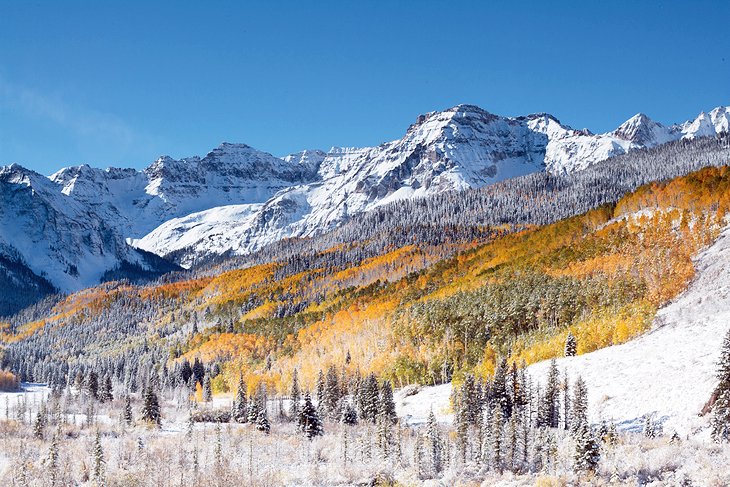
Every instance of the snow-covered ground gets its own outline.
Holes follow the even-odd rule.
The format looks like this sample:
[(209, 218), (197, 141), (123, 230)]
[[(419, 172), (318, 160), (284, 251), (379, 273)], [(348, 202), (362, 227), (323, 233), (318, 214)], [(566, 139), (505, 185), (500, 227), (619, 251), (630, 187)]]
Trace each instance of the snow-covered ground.
[[(673, 302), (659, 311), (651, 331), (630, 342), (578, 356), (557, 359), (557, 364), (561, 374), (568, 373), (571, 383), (580, 375), (588, 384), (591, 419), (595, 424), (603, 420), (617, 422), (620, 429), (641, 431), (645, 414), (653, 415), (655, 421), (661, 422), (666, 433), (676, 432), (682, 436), (696, 433), (707, 434), (708, 418), (698, 416), (716, 386), (715, 371), (723, 338), (730, 328), (730, 227), (727, 227), (714, 244), (699, 255), (695, 264), (698, 274), (686, 291)], [(432, 408), (440, 421), (450, 421), (449, 408), (451, 384), (424, 387), (415, 395), (405, 396), (402, 390), (395, 395), (399, 415), (408, 418), (409, 424), (422, 424)], [(544, 383), (549, 365), (547, 361), (530, 366), (529, 371), (533, 378)]]

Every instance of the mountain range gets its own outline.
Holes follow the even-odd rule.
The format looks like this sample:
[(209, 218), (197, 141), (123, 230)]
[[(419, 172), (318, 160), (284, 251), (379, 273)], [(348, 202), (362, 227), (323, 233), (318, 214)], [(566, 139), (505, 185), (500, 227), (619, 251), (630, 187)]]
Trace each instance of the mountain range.
[[(223, 143), (205, 156), (176, 160), (164, 155), (143, 170), (111, 168), (99, 169), (84, 165), (65, 168), (48, 177), (14, 164), (0, 169), (0, 282), (27, 295), (53, 289), (68, 293), (112, 278), (154, 276), (222, 254), (247, 254), (287, 237), (310, 237), (333, 228), (355, 216), (391, 202), (483, 186), (514, 177), (542, 171), (554, 174), (570, 175), (624, 153), (682, 139), (710, 136), (729, 130), (730, 107), (720, 107), (681, 124), (665, 126), (640, 113), (609, 133), (597, 134), (568, 127), (549, 114), (509, 117), (497, 116), (473, 105), (460, 105), (447, 110), (420, 115), (400, 139), (373, 147), (304, 151), (280, 158), (242, 144)], [(175, 264), (163, 259), (174, 256)]]

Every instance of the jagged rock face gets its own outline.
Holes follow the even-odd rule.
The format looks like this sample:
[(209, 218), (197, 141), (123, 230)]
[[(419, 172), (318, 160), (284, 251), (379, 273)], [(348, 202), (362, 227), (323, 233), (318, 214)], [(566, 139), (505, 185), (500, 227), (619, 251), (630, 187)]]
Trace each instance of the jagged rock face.
[[(16, 165), (0, 168), (0, 253), (5, 260), (14, 264), (15, 268), (25, 267), (37, 276), (63, 291), (80, 289), (99, 283), (105, 274), (123, 265), (136, 266), (141, 270), (155, 271), (155, 264), (148, 261), (147, 257), (127, 244), (114, 222), (107, 222), (86, 205), (62, 193), (59, 187), (46, 177)], [(36, 286), (44, 286), (40, 279)]]

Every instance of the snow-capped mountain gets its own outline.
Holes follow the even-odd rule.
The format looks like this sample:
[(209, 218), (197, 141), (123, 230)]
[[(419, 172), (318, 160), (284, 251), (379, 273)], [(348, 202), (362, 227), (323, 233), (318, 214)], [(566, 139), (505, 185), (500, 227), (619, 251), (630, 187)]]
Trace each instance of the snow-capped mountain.
[(549, 114), (509, 117), (497, 116), (473, 105), (462, 105), (419, 116), (400, 139), (370, 148), (334, 148), (327, 152), (309, 150), (279, 158), (243, 144), (224, 143), (204, 156), (178, 159), (162, 156), (143, 171), (116, 168), (96, 169), (85, 165), (65, 168), (47, 178), (16, 165), (2, 168), (1, 244), (14, 259), (65, 292), (96, 283), (119, 265), (132, 265), (151, 270), (156, 267), (129, 245), (162, 256), (173, 254), (180, 263), (191, 266), (199, 259), (227, 252), (243, 255), (283, 238), (309, 236), (331, 229), (352, 217), (389, 202), (488, 185), (501, 180), (538, 171), (569, 174), (628, 151), (674, 140), (708, 135), (727, 130), (730, 108), (718, 108), (683, 124), (666, 127), (641, 114), (632, 118), (611, 133), (597, 134), (568, 127)]
[[(162, 256), (175, 250), (184, 265), (191, 265), (197, 257), (226, 252), (245, 254), (282, 238), (309, 236), (331, 228), (351, 217), (380, 205), (402, 199), (419, 197), (446, 191), (480, 187), (505, 179), (541, 170), (557, 173), (570, 173), (631, 150), (654, 146), (680, 138), (700, 136), (691, 125), (666, 127), (641, 114), (634, 117), (613, 132), (595, 135), (586, 130), (576, 130), (562, 124), (551, 115), (541, 114), (512, 118), (498, 116), (474, 106), (460, 105), (448, 110), (421, 115), (401, 139), (370, 148), (333, 148), (326, 154), (318, 153), (312, 168), (318, 164), (318, 174), (313, 182), (284, 189), (262, 204), (247, 204), (209, 209), (167, 221), (134, 244)], [(715, 131), (722, 131), (721, 114), (723, 109), (715, 109), (713, 120), (720, 120)]]
[(203, 157), (193, 157), (177, 160), (163, 155), (143, 171), (113, 168), (102, 170), (83, 165), (62, 169), (49, 178), (61, 187), (63, 193), (90, 207), (107, 221), (119, 226), (127, 238), (140, 238), (168, 219), (215, 207), (238, 203), (264, 202), (283, 188), (312, 181), (317, 177), (317, 169), (324, 154), (314, 151), (306, 151), (281, 159), (243, 144), (224, 143)]
[[(4, 261), (11, 264), (10, 269), (31, 271), (34, 276), (35, 287), (44, 287), (43, 279), (56, 288), (65, 291), (75, 290), (97, 284), (107, 275), (126, 272), (158, 274), (172, 270), (174, 266), (158, 257), (129, 246), (115, 224), (106, 221), (86, 205), (62, 193), (59, 186), (46, 177), (17, 165), (0, 167), (0, 253)], [(17, 279), (28, 272), (15, 273), (3, 272), (2, 279)]]

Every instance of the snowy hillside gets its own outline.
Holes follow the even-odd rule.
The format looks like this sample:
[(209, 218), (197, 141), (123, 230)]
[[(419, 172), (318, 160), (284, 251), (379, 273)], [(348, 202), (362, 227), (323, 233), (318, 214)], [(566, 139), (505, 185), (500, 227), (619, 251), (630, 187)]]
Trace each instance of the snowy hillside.
[[(700, 255), (696, 263), (697, 275), (690, 287), (672, 303), (658, 312), (652, 331), (631, 342), (575, 357), (558, 359), (558, 367), (574, 379), (580, 374), (588, 384), (590, 395), (590, 408), (595, 422), (601, 419), (621, 421), (625, 428), (641, 428), (644, 414), (651, 414), (664, 423), (665, 430), (676, 430), (681, 434), (687, 433), (706, 423), (706, 418), (699, 418), (698, 414), (709, 399), (716, 384), (715, 370), (723, 338), (730, 327), (730, 227), (728, 227), (714, 244)], [(539, 363), (530, 368), (531, 373), (543, 380), (549, 364)]]
[[(557, 365), (561, 374), (566, 372), (572, 382), (580, 375), (588, 385), (590, 419), (594, 424), (604, 420), (618, 423), (620, 429), (641, 431), (645, 415), (651, 415), (662, 424), (666, 434), (675, 431), (682, 435), (697, 433), (708, 425), (708, 418), (698, 416), (716, 386), (715, 372), (723, 339), (730, 328), (730, 225), (724, 231), (715, 243), (701, 254), (696, 261), (697, 276), (688, 289), (673, 302), (658, 312), (653, 328), (650, 332), (630, 342), (582, 355), (557, 359)], [(432, 409), (442, 421), (449, 421), (450, 384), (433, 387), (425, 387), (417, 395), (405, 396), (401, 391), (395, 395), (399, 413), (415, 424), (422, 423)], [(546, 380), (549, 361), (531, 365), (528, 370), (532, 377), (542, 383)]]

